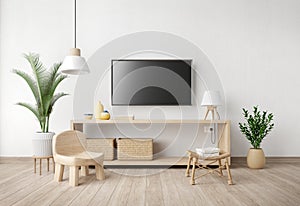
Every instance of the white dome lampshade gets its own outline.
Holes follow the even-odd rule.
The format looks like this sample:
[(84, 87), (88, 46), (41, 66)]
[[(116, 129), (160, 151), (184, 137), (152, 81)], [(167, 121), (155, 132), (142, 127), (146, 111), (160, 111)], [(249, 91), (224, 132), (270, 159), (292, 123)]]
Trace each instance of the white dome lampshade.
[(62, 73), (74, 75), (88, 74), (90, 71), (87, 63), (85, 59), (85, 58), (80, 56), (80, 49), (76, 48), (72, 48), (70, 51), (70, 55), (66, 56), (61, 66)]
[(215, 106), (222, 105), (222, 103), (220, 93), (219, 91), (212, 91), (208, 90), (210, 91), (205, 91), (201, 104), (201, 106)]
[(217, 106), (222, 105), (222, 103), (220, 93), (219, 91), (205, 91), (201, 104), (201, 106), (206, 106), (207, 108), (206, 114), (205, 115), (204, 120), (206, 120), (209, 113), (210, 112), (211, 112), (212, 120), (214, 120), (214, 114), (216, 113), (218, 117), (219, 120), (220, 118), (220, 116), (217, 110)]

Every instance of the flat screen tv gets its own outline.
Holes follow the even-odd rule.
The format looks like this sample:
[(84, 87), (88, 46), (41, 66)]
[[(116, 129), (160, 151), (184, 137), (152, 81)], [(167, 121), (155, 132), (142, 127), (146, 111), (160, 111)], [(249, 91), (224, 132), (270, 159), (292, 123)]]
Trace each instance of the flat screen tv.
[(179, 60), (175, 59), (169, 60), (162, 59), (158, 60), (150, 59), (145, 60), (135, 59), (119, 59), (117, 60), (112, 60), (111, 65), (111, 99), (112, 105), (191, 105), (191, 60)]

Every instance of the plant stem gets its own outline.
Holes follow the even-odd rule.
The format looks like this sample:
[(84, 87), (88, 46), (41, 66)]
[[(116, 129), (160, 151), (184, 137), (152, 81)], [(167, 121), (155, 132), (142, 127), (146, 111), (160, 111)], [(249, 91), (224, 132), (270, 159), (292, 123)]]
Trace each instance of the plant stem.
[(42, 131), (40, 132), (45, 132), (45, 121), (44, 118), (41, 122), (41, 129)]
[(46, 125), (45, 132), (48, 132), (49, 122), (49, 116), (47, 116), (46, 119)]

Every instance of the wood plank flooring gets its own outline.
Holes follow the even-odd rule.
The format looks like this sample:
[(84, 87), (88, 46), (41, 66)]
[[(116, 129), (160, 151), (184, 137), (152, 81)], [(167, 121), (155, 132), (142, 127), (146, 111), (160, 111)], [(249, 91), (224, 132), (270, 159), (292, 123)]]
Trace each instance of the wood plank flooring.
[(41, 176), (33, 173), (33, 162), (31, 158), (0, 158), (0, 206), (17, 205), (24, 206), (59, 205), (70, 205), (74, 206), (91, 205), (135, 205), (148, 205), (152, 206), (161, 205), (243, 205), (284, 205), (293, 206), (300, 205), (300, 158), (268, 158), (266, 168), (259, 170), (252, 170), (247, 168), (245, 162), (245, 158), (233, 158), (231, 167), (234, 185), (228, 186), (226, 177), (221, 178), (216, 175), (209, 175), (197, 180), (197, 184), (193, 186), (189, 184), (189, 178), (185, 177), (185, 168), (173, 168), (169, 169), (157, 168), (117, 168), (105, 170), (106, 178), (104, 181), (96, 181), (94, 169), (90, 169), (90, 175), (86, 177), (80, 177), (79, 187), (70, 187), (68, 184), (68, 171), (66, 170), (64, 174), (64, 181), (60, 183), (53, 182), (53, 171), (47, 172), (45, 163)]

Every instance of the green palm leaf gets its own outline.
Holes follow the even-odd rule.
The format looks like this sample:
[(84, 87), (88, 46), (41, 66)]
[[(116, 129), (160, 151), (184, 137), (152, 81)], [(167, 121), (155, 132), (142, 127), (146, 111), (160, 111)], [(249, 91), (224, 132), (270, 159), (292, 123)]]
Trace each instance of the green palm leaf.
[(40, 115), (38, 109), (34, 106), (28, 103), (20, 102), (16, 104), (24, 107), (31, 111), (37, 118), (39, 121), (40, 119)]
[[(64, 80), (67, 76), (60, 73), (58, 71), (62, 63), (55, 63), (50, 69), (50, 71), (46, 76), (45, 80), (44, 80), (48, 86), (45, 91), (44, 100), (44, 110), (45, 112), (50, 114), (52, 111), (52, 107), (56, 100), (55, 100), (53, 104), (53, 99), (57, 99), (56, 98), (54, 95), (54, 93), (59, 83)], [(62, 95), (65, 96), (66, 94)]]
[[(43, 89), (42, 83), (45, 77), (45, 71), (46, 71), (39, 59), (39, 55), (37, 54), (30, 53), (27, 55), (28, 54), (24, 54), (25, 59), (30, 63), (34, 77), (36, 81), (39, 97), (40, 104), (43, 105), (43, 94), (44, 96)], [(40, 109), (44, 114), (44, 108), (42, 107)]]
[(51, 101), (51, 103), (49, 107), (50, 113), (52, 112), (53, 107), (57, 100), (64, 96), (68, 95), (68, 94), (61, 92), (62, 93), (58, 93), (54, 95)]
[(14, 73), (18, 75), (26, 81), (32, 92), (36, 100), (37, 102), (39, 98), (39, 96), (38, 90), (35, 80), (31, 78), (28, 74), (22, 71), (18, 70), (13, 70), (13, 74)]
[(21, 77), (26, 81), (30, 88), (35, 98), (36, 102), (36, 106), (26, 103), (18, 103), (18, 105), (24, 106), (32, 112), (37, 118), (39, 120), (42, 132), (48, 132), (49, 122), (49, 118), (53, 107), (57, 100), (63, 96), (68, 95), (62, 92), (54, 95), (55, 91), (57, 87), (67, 76), (62, 74), (58, 72), (61, 65), (61, 63), (55, 63), (49, 70), (49, 71), (45, 69), (43, 65), (40, 61), (38, 54), (30, 53), (28, 54), (24, 54), (25, 59), (30, 63), (33, 74), (33, 77), (26, 73), (20, 70), (13, 70), (13, 73), (15, 73)]
[(50, 69), (50, 70), (46, 76), (45, 83), (47, 85), (49, 85), (49, 87), (47, 87), (47, 91), (45, 91), (45, 94), (52, 94), (52, 96), (54, 92), (53, 89), (53, 84), (58, 77), (61, 76), (65, 76), (61, 74), (58, 71), (62, 63), (55, 63)]

